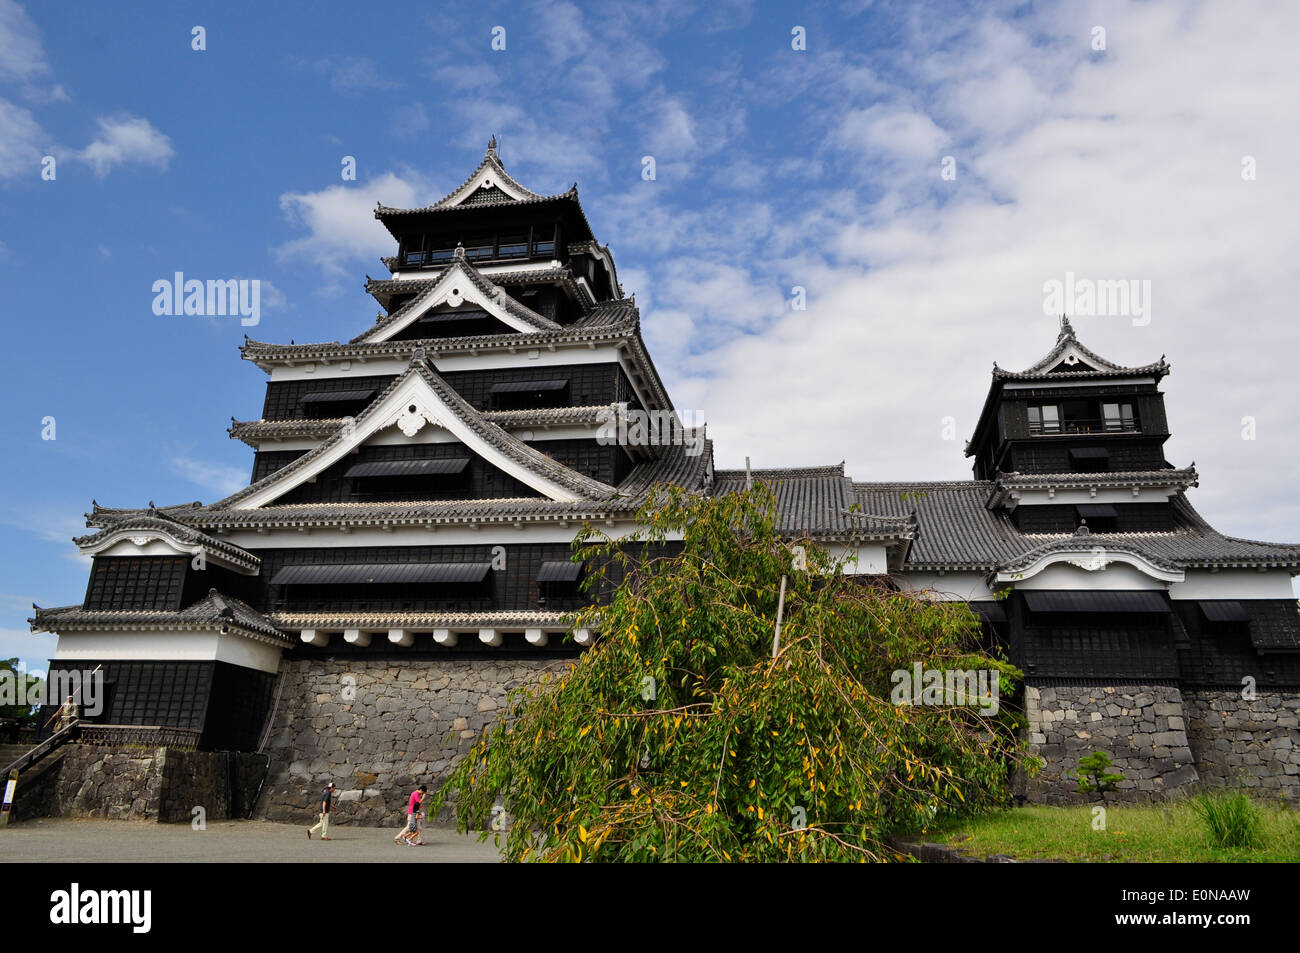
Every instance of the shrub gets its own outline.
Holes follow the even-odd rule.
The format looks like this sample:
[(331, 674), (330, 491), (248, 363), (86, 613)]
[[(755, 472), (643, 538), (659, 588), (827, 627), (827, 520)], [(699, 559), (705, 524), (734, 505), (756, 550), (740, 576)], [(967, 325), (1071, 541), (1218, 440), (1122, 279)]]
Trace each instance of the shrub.
[[(1024, 720), (1004, 705), (989, 718), (968, 704), (892, 705), (891, 674), (919, 663), (927, 669), (997, 670), (1001, 699), (1010, 697), (1022, 673), (979, 652), (980, 622), (964, 604), (933, 602), (849, 577), (828, 554), (805, 539), (806, 559), (792, 559), (791, 543), (778, 533), (773, 493), (760, 485), (749, 492), (706, 499), (671, 488), (638, 518), (650, 529), (639, 539), (607, 540), (587, 529), (577, 542), (588, 565), (617, 564), (622, 581), (610, 602), (583, 613), (579, 625), (598, 616), (601, 639), (550, 684), (530, 689), (466, 756), (430, 805), (434, 810), (454, 792), (459, 829), (481, 829), (503, 807), (510, 820), (500, 834), (509, 860), (705, 861), (872, 860), (890, 858), (884, 835), (1009, 804), (1009, 776), (1022, 758), (1016, 730)], [(773, 633), (782, 576), (786, 585), (779, 653), (773, 658)], [(681, 538), (681, 552), (670, 556), (649, 543)]]
[(1123, 774), (1110, 771), (1111, 759), (1107, 752), (1097, 751), (1080, 759), (1077, 766), (1078, 786), (1079, 793), (1087, 794), (1095, 792), (1103, 801), (1105, 792), (1114, 790), (1115, 785), (1124, 779)]
[(1206, 827), (1208, 839), (1212, 846), (1224, 848), (1249, 848), (1258, 846), (1264, 819), (1260, 807), (1246, 793), (1239, 791), (1205, 792), (1192, 800), (1192, 808)]

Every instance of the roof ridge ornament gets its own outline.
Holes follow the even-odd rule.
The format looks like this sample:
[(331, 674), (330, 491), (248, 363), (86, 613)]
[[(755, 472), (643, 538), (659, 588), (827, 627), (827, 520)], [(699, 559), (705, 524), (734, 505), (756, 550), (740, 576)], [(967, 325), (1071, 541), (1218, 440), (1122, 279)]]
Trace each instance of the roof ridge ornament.
[(465, 261), (465, 250), (462, 243), (458, 242), (453, 254), (453, 259), (457, 261)]
[(1075, 333), (1067, 315), (1063, 313), (1060, 317), (1060, 334), (1062, 337), (1075, 338)]
[(498, 147), (498, 142), (495, 133), (491, 137), (485, 154), (492, 155), (496, 155)]

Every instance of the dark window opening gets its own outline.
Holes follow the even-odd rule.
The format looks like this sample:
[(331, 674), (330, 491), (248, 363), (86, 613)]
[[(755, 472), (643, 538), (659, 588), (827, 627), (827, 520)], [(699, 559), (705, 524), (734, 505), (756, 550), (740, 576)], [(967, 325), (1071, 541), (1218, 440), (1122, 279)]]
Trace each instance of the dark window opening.
[(1104, 448), (1070, 448), (1069, 455), (1072, 472), (1106, 472), (1109, 468), (1109, 451)]
[(495, 257), (495, 241), (493, 236), (479, 236), (465, 241), (465, 257), (471, 261), (478, 261), (491, 259)]
[(491, 408), (495, 410), (530, 409), (570, 406), (568, 379), (563, 380), (500, 382), (492, 385), (490, 389)]
[(307, 394), (300, 398), (299, 405), (302, 417), (310, 419), (328, 419), (351, 416), (363, 411), (375, 393), (374, 388), (339, 391), (326, 391)]
[(1030, 405), (1027, 409), (1029, 433), (1033, 435), (1049, 435), (1079, 433), (1102, 433), (1139, 432), (1139, 427), (1133, 404), (1116, 402), (1098, 402), (1086, 400), (1067, 400), (1055, 403)]
[(415, 268), (442, 267), (453, 260), (457, 243), (463, 245), (466, 258), (472, 261), (513, 260), (535, 257), (554, 258), (557, 246), (557, 228), (553, 223), (525, 229), (516, 226), (511, 230), (490, 234), (482, 233), (466, 238), (451, 239), (446, 234), (411, 236), (403, 241), (400, 251), (400, 260), (404, 265)]
[(527, 232), (522, 234), (502, 235), (499, 240), (498, 258), (516, 258), (527, 257), (529, 253), (529, 240)]
[(1118, 532), (1118, 513), (1114, 505), (1106, 504), (1086, 504), (1075, 507), (1076, 528), (1081, 525), (1086, 525), (1091, 532)]

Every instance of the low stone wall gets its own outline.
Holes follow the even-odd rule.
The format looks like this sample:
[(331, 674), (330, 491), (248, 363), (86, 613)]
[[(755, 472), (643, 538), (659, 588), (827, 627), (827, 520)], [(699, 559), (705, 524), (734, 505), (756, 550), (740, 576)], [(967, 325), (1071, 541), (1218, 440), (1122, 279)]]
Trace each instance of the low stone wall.
[(1231, 786), (1244, 788), (1255, 796), (1300, 802), (1300, 692), (1258, 691), (1255, 699), (1243, 699), (1240, 690), (1227, 689), (1220, 691), (1197, 689), (1184, 692), (1189, 742), (1200, 777), (1209, 786)]
[(1198, 777), (1188, 737), (1183, 698), (1175, 686), (1029, 685), (1024, 689), (1031, 751), (1047, 762), (1037, 779), (1029, 779), (1025, 793), (1030, 801), (1051, 804), (1077, 804), (1095, 797), (1078, 794), (1076, 770), (1080, 758), (1099, 750), (1111, 755), (1114, 771), (1125, 776), (1108, 799), (1126, 801), (1145, 801), (1196, 782)]
[(150, 819), (166, 822), (189, 823), (195, 818), (194, 807), (201, 807), (207, 820), (231, 818), (231, 808), (250, 804), (264, 768), (265, 759), (256, 755), (220, 752), (199, 752), (162, 747), (108, 746), (73, 744), (64, 748), (52, 797), (43, 806), (42, 814), (60, 816), (94, 816), (111, 818)]
[(158, 818), (162, 795), (165, 748), (111, 747), (79, 744), (66, 746), (60, 772), (55, 809), (57, 815), (68, 816), (86, 815), (113, 818)]
[(409, 791), (423, 783), (433, 792), (459, 759), (478, 739), (482, 731), (508, 708), (511, 693), (552, 673), (564, 673), (574, 660), (357, 660), (353, 661), (287, 660), (282, 669), (283, 687), (267, 751), (273, 762), (257, 815), (279, 821), (307, 823), (316, 813), (322, 790), (330, 780), (337, 784), (333, 824), (398, 825), (403, 821)]

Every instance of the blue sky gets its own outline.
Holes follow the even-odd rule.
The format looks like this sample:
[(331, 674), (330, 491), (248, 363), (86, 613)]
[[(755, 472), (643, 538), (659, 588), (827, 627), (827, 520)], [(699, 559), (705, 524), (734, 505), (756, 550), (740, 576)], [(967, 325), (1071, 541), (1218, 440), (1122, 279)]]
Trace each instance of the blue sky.
[[(224, 434), (230, 417), (258, 417), (266, 378), (237, 354), (244, 334), (273, 341), (349, 339), (372, 321), (378, 308), (361, 287), (393, 245), (369, 213), (374, 204), (426, 204), (461, 183), (495, 132), (507, 167), (527, 187), (550, 194), (578, 181), (588, 218), (615, 254), (625, 291), (636, 292), (650, 349), (679, 406), (708, 419), (720, 466), (846, 463), (857, 480), (966, 478), (963, 448), (987, 388), (989, 367), (1030, 365), (1053, 344), (1057, 325), (1043, 310), (1043, 282), (1074, 275), (1152, 282), (1150, 321), (1103, 315), (1074, 321), (1085, 344), (1124, 364), (1169, 357), (1170, 462), (1199, 465), (1203, 483), (1191, 499), (1225, 533), (1300, 541), (1294, 478), (1300, 427), (1293, 409), (1296, 330), (1292, 289), (1300, 235), (1299, 132), (1286, 118), (1300, 91), (1297, 9), (1251, 3), (871, 4), (664, 3), (642, 12), (613, 4), (388, 4), (381, 13), (351, 4), (0, 3), (0, 256), (8, 345), (3, 435), (11, 463), (0, 472), (0, 652), (42, 667), (54, 640), (25, 634), (29, 606), (79, 602), (88, 569), (71, 544), (89, 507), (218, 499), (247, 478), (253, 452)], [(262, 321), (153, 315), (152, 283), (179, 270), (189, 277), (261, 279)], [(355, 156), (358, 180), (342, 182), (340, 161)], [(807, 289), (808, 310), (790, 308), (793, 286)], [(42, 157), (55, 157), (56, 179), (41, 180)], [(206, 28), (206, 50), (191, 49), (194, 26)], [(656, 179), (641, 178), (643, 156), (655, 157)], [(505, 27), (505, 50), (492, 50), (493, 27)], [(55, 417), (56, 440), (41, 439), (45, 417)], [(942, 157), (954, 157), (956, 178), (940, 176)], [(806, 30), (806, 50), (791, 48), (795, 26)], [(1255, 418), (1255, 439), (1242, 439), (1244, 417)]]

